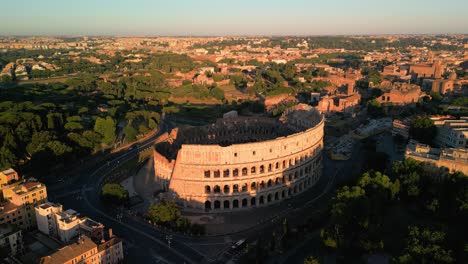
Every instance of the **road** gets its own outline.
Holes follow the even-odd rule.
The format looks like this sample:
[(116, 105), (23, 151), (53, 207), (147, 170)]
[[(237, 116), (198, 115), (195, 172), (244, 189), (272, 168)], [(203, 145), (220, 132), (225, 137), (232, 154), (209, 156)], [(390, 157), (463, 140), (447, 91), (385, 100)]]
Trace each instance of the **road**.
[[(329, 198), (330, 191), (335, 185), (335, 180), (346, 166), (335, 167), (329, 164), (325, 164), (327, 168), (320, 180), (312, 189), (293, 199), (284, 201), (278, 205), (281, 209), (279, 213), (269, 217), (257, 225), (246, 230), (227, 235), (195, 237), (178, 234), (155, 228), (141, 219), (114, 208), (107, 207), (100, 201), (99, 194), (101, 177), (110, 172), (126, 161), (135, 157), (152, 146), (159, 133), (140, 142), (135, 147), (126, 149), (112, 155), (110, 159), (80, 172), (79, 178), (67, 185), (62, 183), (60, 189), (50, 193), (49, 197), (52, 202), (60, 202), (66, 208), (71, 208), (97, 221), (101, 222), (108, 228), (112, 228), (115, 234), (124, 239), (125, 254), (130, 263), (224, 263), (231, 258), (228, 251), (233, 243), (241, 239), (255, 240), (259, 233), (272, 232), (285, 217), (293, 222), (296, 218), (303, 220), (304, 211), (313, 209), (315, 205), (325, 203)], [(214, 255), (200, 252), (202, 247), (208, 247), (219, 248), (219, 253)], [(160, 132), (170, 129), (170, 124), (164, 119)], [(170, 237), (170, 244), (167, 242)]]

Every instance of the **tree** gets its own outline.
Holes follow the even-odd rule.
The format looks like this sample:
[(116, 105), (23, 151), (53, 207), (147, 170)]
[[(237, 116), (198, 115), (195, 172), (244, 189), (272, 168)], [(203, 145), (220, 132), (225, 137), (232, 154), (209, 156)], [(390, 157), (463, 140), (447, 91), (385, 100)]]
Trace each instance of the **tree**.
[(310, 256), (305, 259), (304, 260), (304, 264), (320, 264), (320, 261), (316, 258), (312, 256)]
[(13, 82), (13, 80), (11, 76), (9, 75), (2, 75), (1, 82), (8, 84)]
[(98, 133), (103, 136), (102, 141), (103, 143), (108, 145), (112, 143), (113, 142), (115, 138), (115, 134), (116, 124), (114, 120), (110, 117), (109, 116), (105, 118), (106, 119), (100, 117), (96, 119), (94, 130)]
[(433, 120), (432, 120), (428, 117), (418, 117), (412, 121), (409, 131), (410, 136), (415, 139), (422, 143), (428, 144), (432, 144), (433, 140), (437, 134), (437, 128), (434, 124)]
[(174, 202), (164, 202), (158, 205), (151, 205), (148, 211), (148, 217), (153, 223), (162, 224), (168, 224), (172, 222), (174, 222), (178, 219), (180, 215), (180, 211), (177, 206)]
[(101, 192), (101, 196), (105, 201), (120, 205), (124, 203), (129, 200), (128, 199), (129, 197), (128, 192), (122, 185), (113, 183), (106, 183), (102, 188)]
[(128, 124), (123, 130), (126, 136), (126, 138), (127, 142), (131, 142), (136, 140), (136, 136), (138, 132), (137, 131), (131, 124)]
[(446, 249), (445, 233), (440, 231), (433, 230), (411, 226), (408, 229), (408, 236), (406, 240), (406, 246), (404, 250), (404, 254), (398, 258), (399, 263), (453, 263), (454, 261), (451, 250)]

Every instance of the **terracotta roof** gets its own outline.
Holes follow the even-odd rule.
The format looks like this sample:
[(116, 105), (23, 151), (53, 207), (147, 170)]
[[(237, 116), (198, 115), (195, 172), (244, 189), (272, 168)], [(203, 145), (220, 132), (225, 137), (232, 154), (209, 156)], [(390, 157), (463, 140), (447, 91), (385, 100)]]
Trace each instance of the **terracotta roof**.
[(86, 236), (82, 236), (81, 239), (74, 243), (66, 246), (60, 249), (56, 252), (52, 254), (41, 259), (40, 263), (45, 264), (59, 264), (64, 263), (89, 251), (97, 247), (97, 244), (93, 242), (90, 238)]

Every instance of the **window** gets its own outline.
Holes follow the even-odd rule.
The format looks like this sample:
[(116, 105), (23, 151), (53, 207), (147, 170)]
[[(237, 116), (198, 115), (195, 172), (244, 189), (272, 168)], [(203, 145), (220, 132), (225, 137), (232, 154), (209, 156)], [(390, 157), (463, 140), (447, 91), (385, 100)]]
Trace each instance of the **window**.
[(256, 151), (253, 151), (253, 155), (256, 155)]
[(233, 172), (233, 176), (236, 177), (237, 177), (239, 173), (238, 170), (239, 169), (234, 169)]
[(243, 168), (242, 171), (242, 175), (245, 176), (247, 175), (247, 170), (248, 172), (247, 168)]
[(219, 178), (220, 176), (220, 172), (221, 171), (218, 170), (214, 171), (214, 176), (215, 178)]
[(251, 167), (251, 173), (254, 174), (256, 173), (256, 167)]
[(229, 169), (227, 169), (223, 171), (223, 177), (229, 177), (230, 172)]
[(210, 171), (208, 170), (207, 169), (204, 173), (205, 178), (209, 178), (210, 176)]
[(234, 156), (237, 157), (237, 153), (234, 153)]

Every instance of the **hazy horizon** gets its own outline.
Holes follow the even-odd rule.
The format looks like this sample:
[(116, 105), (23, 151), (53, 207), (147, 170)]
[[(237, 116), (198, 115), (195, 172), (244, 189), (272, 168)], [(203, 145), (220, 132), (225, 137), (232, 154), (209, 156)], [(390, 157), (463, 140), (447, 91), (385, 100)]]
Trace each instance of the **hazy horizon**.
[(468, 9), (468, 1), (458, 0), (437, 1), (433, 0), (418, 0), (410, 1), (396, 0), (391, 2), (380, 0), (347, 1), (341, 0), (318, 1), (314, 0), (290, 0), (286, 2), (279, 0), (257, 0), (219, 1), (209, 0), (201, 1), (179, 0), (161, 2), (146, 0), (127, 1), (119, 0), (105, 0), (99, 1), (87, 0), (68, 2), (56, 0), (33, 1), (29, 0), (3, 2), (4, 18), (7, 23), (0, 24), (0, 36), (127, 36), (131, 37), (184, 36), (312, 36), (361, 35), (403, 35), (468, 34), (468, 17), (465, 13)]

